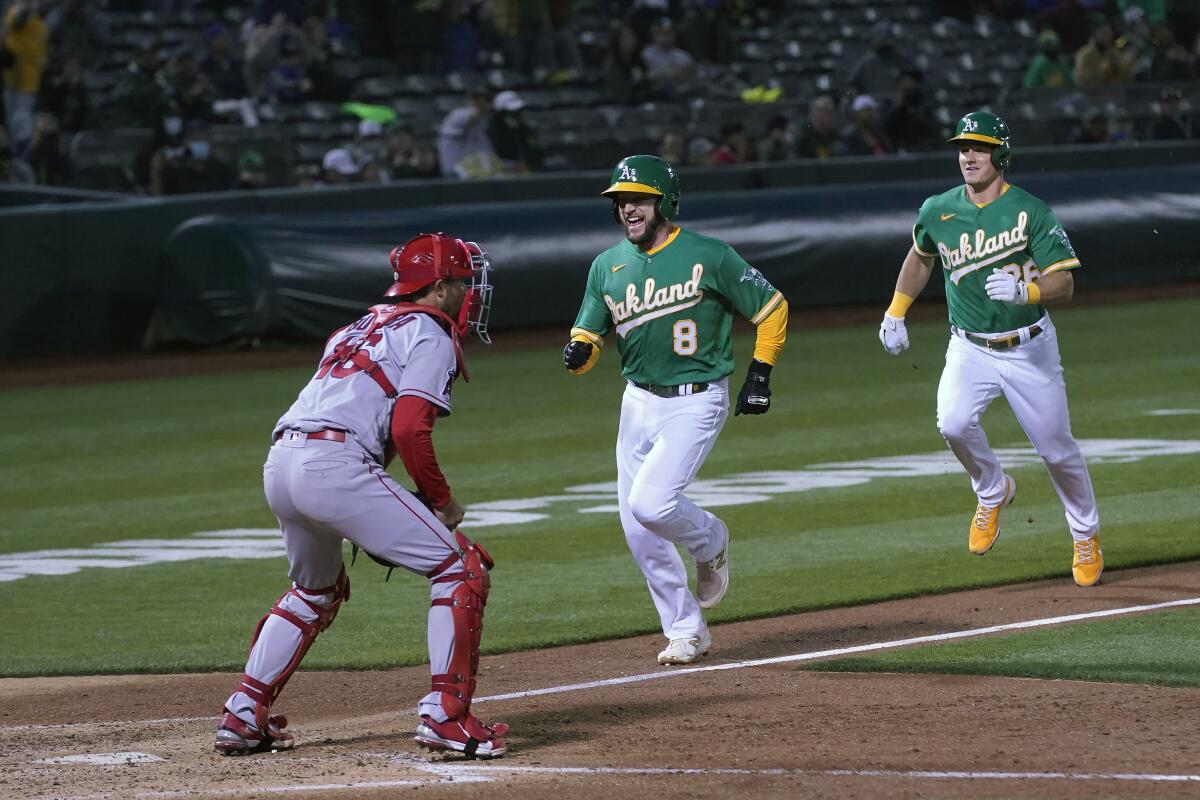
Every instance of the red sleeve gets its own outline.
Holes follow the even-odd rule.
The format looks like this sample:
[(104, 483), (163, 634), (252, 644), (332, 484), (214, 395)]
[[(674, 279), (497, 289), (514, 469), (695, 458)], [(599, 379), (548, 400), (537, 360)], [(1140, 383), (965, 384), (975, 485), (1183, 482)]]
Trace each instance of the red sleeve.
[(431, 433), (439, 407), (433, 403), (419, 397), (405, 395), (397, 398), (393, 408), (390, 427), (391, 443), (419, 491), (427, 497), (435, 508), (441, 508), (451, 500), (451, 492), (437, 462), (432, 442)]

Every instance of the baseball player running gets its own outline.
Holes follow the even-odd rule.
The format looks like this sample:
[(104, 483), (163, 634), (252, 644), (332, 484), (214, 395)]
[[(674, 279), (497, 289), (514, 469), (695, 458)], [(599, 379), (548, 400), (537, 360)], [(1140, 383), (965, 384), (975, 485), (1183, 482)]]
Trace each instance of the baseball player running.
[[(734, 310), (758, 326), (754, 355), (736, 401), (735, 414), (762, 414), (770, 409), (769, 376), (786, 338), (787, 304), (782, 294), (725, 243), (673, 225), (679, 209), (680, 191), (676, 172), (667, 161), (648, 155), (633, 155), (618, 162), (603, 196), (611, 198), (614, 219), (624, 228), (625, 240), (600, 254), (591, 265), (582, 304), (563, 355), (566, 369), (580, 375), (595, 365), (608, 332), (614, 329), (626, 385), (622, 403), (616, 451), (620, 516), (629, 548), (645, 577), (668, 644), (658, 655), (659, 664), (689, 664), (710, 650), (712, 639), (700, 610), (716, 606), (728, 590), (729, 578), (729, 531), (724, 522), (683, 495), (715, 443), (728, 414), (728, 377), (734, 368), (730, 334)], [(684, 547), (697, 563), (696, 593), (689, 592), (686, 569), (675, 546)]]
[[(402, 567), (430, 579), (432, 601), (427, 627), (433, 686), (418, 704), (417, 742), (431, 749), (460, 751), (471, 757), (496, 757), (505, 754), (505, 724), (485, 725), (469, 711), (476, 680), (483, 613), (493, 564), (485, 550), (456, 529), (464, 514), (438, 466), (430, 435), (436, 417), (450, 415), (452, 386), (459, 373), (467, 378), (460, 337), (472, 330), (486, 343), (491, 294), (488, 257), (479, 245), (440, 234), (421, 234), (391, 251), (394, 284), (384, 295), (394, 301), (372, 307), (364, 317), (331, 335), (315, 375), (276, 425), (263, 476), (268, 504), (279, 519), (293, 583), (256, 626), (244, 675), (226, 703), (214, 746), (220, 754), (237, 755), (294, 747), (284, 716), (271, 714), (273, 704), (319, 633), (331, 625), (351, 589), (342, 558), (344, 538), (386, 564)], [(414, 496), (383, 471), (397, 453), (420, 493)]]
[(929, 279), (936, 258), (942, 266), (952, 333), (937, 396), (938, 427), (951, 449), (969, 474), (979, 503), (969, 529), (969, 552), (983, 556), (999, 537), (1001, 509), (1012, 501), (1017, 487), (1013, 478), (1005, 474), (980, 425), (981, 414), (1002, 393), (1047, 468), (1066, 511), (1066, 520), (1074, 540), (1073, 578), (1080, 587), (1097, 584), (1103, 569), (1096, 501), (1086, 464), (1072, 435), (1056, 332), (1046, 307), (1070, 302), (1073, 292), (1073, 270), (1081, 266), (1064, 229), (1046, 204), (1004, 179), (1011, 157), (1009, 129), (1003, 120), (988, 112), (971, 112), (958, 121), (953, 139), (965, 185), (928, 198), (920, 209), (913, 231), (913, 244), (902, 264), (893, 301), (884, 316), (879, 336), (886, 351), (897, 356), (910, 345), (903, 317)]

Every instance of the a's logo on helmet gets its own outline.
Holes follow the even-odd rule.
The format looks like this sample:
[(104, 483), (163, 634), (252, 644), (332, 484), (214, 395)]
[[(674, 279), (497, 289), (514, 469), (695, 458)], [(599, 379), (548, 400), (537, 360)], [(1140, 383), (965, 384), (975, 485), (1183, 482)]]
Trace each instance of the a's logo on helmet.
[(622, 165), (621, 170), (620, 179), (623, 181), (637, 182), (638, 180), (636, 172), (636, 168), (632, 168), (626, 165)]
[(977, 121), (969, 117), (964, 117), (962, 121), (963, 123), (963, 132), (973, 132), (977, 130), (979, 126)]

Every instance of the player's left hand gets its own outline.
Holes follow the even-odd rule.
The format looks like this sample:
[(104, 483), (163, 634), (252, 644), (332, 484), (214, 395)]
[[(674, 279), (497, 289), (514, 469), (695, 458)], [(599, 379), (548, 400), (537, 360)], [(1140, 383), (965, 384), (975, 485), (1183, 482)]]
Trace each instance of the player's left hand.
[(736, 401), (734, 415), (747, 414), (764, 414), (770, 409), (771, 391), (768, 384), (772, 366), (763, 362), (752, 359), (748, 368), (747, 375)]
[(1012, 304), (1029, 304), (1027, 285), (1009, 273), (998, 269), (993, 269), (992, 274), (986, 279), (985, 288), (988, 295), (991, 299)]

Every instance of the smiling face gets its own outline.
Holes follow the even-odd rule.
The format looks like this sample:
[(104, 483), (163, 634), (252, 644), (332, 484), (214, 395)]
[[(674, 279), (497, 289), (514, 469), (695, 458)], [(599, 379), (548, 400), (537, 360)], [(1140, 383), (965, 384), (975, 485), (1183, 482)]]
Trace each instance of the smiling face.
[(989, 187), (1002, 174), (991, 161), (991, 153), (995, 147), (982, 143), (973, 142), (959, 146), (959, 166), (965, 183), (974, 189), (979, 190)]
[(618, 192), (613, 195), (619, 220), (624, 228), (626, 237), (633, 244), (645, 250), (650, 249), (665, 240), (668, 226), (665, 220), (657, 213), (656, 206), (661, 198), (656, 195), (632, 192)]

